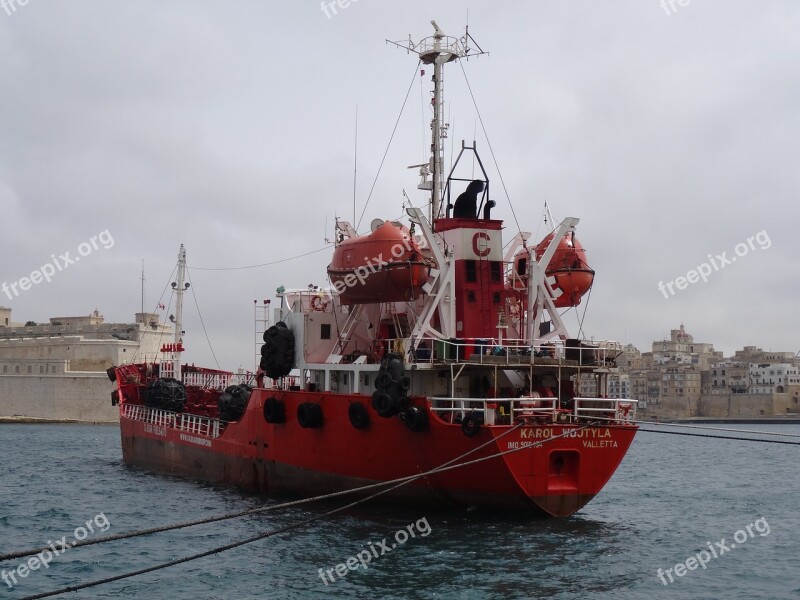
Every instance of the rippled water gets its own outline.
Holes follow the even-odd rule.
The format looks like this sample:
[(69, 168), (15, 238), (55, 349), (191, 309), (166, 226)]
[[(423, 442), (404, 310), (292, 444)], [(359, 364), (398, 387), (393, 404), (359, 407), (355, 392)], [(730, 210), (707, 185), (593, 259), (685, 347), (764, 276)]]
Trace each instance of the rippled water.
[[(167, 598), (171, 600), (249, 598), (660, 598), (800, 598), (800, 477), (800, 447), (683, 437), (640, 432), (623, 464), (605, 490), (579, 514), (566, 520), (529, 520), (497, 514), (392, 509), (366, 506), (324, 519), (301, 529), (187, 564), (63, 596), (67, 598)], [(254, 507), (265, 501), (231, 490), (157, 475), (123, 465), (115, 426), (44, 426), (12, 425), (0, 427), (0, 454), (3, 466), (0, 493), (0, 552), (41, 545), (71, 532), (102, 512), (108, 519), (113, 533)], [(0, 581), (0, 598), (14, 599), (146, 567), (224, 544), (330, 510), (331, 505), (293, 509), (98, 546), (71, 549), (44, 569), (35, 570), (11, 589)], [(753, 538), (664, 586), (655, 571), (670, 568), (725, 538), (730, 547), (734, 533), (761, 518), (770, 526), (767, 536), (752, 528)], [(394, 543), (395, 532), (414, 524), (416, 536), (371, 562), (367, 570), (360, 567), (326, 586), (317, 569), (330, 569), (354, 555), (385, 538)], [(757, 428), (800, 434), (800, 425), (776, 425)], [(7, 572), (21, 564), (21, 559), (0, 564)]]

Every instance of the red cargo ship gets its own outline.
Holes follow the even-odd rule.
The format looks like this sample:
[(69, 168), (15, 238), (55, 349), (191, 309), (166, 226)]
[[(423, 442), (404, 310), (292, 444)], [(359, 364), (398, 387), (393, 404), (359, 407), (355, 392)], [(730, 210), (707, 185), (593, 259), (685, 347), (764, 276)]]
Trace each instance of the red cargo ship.
[[(460, 39), (445, 36), (434, 22), (434, 36), (402, 46), (433, 67), (432, 157), (422, 168), (420, 188), (430, 194), (428, 215), (418, 208), (407, 208), (408, 225), (375, 219), (370, 232), (359, 236), (350, 224), (338, 221), (336, 245), (328, 271), (333, 289), (279, 290), (274, 324), (265, 331), (257, 380), (234, 385), (232, 372), (182, 365), (181, 316), (186, 255), (181, 246), (175, 285), (177, 308), (175, 342), (162, 348), (163, 359), (155, 363), (122, 365), (108, 370), (117, 387), (112, 398), (119, 403), (123, 458), (129, 464), (265, 493), (279, 492), (314, 495), (429, 473), (385, 495), (384, 499), (459, 507), (517, 509), (557, 516), (571, 515), (598, 494), (620, 464), (635, 435), (636, 400), (576, 397), (576, 380), (591, 373), (601, 394), (620, 348), (613, 342), (583, 342), (570, 337), (557, 309), (577, 306), (595, 277), (575, 236), (577, 218), (567, 218), (535, 247), (526, 245), (530, 234), (520, 231), (503, 253), (502, 221), (492, 219), (488, 176), (474, 180), (452, 205), (449, 190), (465, 180), (455, 177), (458, 160), (447, 177), (443, 171), (442, 66), (471, 54), (469, 33)], [(442, 465), (469, 461), (469, 466), (436, 471)], [(463, 145), (461, 155), (476, 150)]]

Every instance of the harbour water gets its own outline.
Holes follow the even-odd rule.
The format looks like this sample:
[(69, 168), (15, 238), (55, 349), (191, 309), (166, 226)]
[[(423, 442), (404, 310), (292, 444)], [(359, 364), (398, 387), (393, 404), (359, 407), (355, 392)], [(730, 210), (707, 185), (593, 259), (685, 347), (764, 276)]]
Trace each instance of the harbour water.
[[(800, 598), (800, 510), (800, 447), (640, 432), (622, 465), (603, 492), (573, 518), (532, 520), (496, 513), (468, 512), (451, 513), (430, 509), (400, 509), (366, 505), (318, 521), (306, 527), (182, 565), (58, 597), (71, 598), (167, 598), (171, 600), (277, 598)], [(0, 493), (0, 553), (48, 544), (66, 536), (110, 534), (235, 511), (275, 502), (232, 490), (155, 474), (123, 465), (116, 426), (0, 425), (0, 454), (3, 466)], [(327, 511), (335, 504), (287, 509), (231, 521), (69, 550), (22, 577), (15, 570), (27, 559), (16, 559), (0, 564), (5, 573), (16, 572), (16, 586), (0, 581), (0, 598), (16, 599), (147, 567), (229, 543)], [(800, 425), (733, 425), (737, 428), (800, 434)], [(369, 565), (336, 571), (337, 565), (356, 562), (369, 555)]]

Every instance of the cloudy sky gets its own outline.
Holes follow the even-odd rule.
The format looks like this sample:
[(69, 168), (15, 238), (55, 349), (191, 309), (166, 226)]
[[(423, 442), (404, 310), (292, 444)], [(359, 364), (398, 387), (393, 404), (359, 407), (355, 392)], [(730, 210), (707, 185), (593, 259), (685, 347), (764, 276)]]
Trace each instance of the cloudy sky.
[[(543, 237), (542, 210), (546, 200), (556, 218), (581, 217), (578, 233), (598, 274), (584, 322), (585, 335), (634, 343), (643, 350), (683, 322), (697, 341), (712, 342), (727, 354), (746, 344), (786, 352), (800, 349), (798, 226), (800, 110), (800, 4), (792, 1), (693, 0), (664, 8), (659, 0), (589, 1), (509, 1), (361, 0), (325, 13), (317, 0), (210, 2), (206, 1), (36, 0), (6, 0), (0, 13), (0, 281), (10, 285), (66, 252), (84, 258), (18, 295), (0, 292), (0, 305), (11, 307), (16, 321), (84, 314), (98, 308), (108, 321), (129, 322), (140, 307), (140, 269), (145, 260), (147, 307), (152, 308), (169, 282), (180, 242), (188, 248), (191, 280), (217, 357), (224, 368), (253, 366), (253, 299), (273, 298), (275, 288), (324, 284), (328, 251), (271, 266), (225, 271), (199, 270), (265, 264), (323, 248), (334, 216), (352, 219), (354, 123), (358, 106), (357, 211), (363, 208), (416, 66), (416, 58), (383, 42), (430, 36), (432, 18), (449, 34), (462, 35), (464, 23), (488, 55), (464, 64), (521, 227)], [(423, 79), (418, 74), (363, 223), (400, 216), (404, 190), (420, 205), (416, 172), (405, 167), (422, 161), (430, 71)], [(476, 138), (493, 184), (496, 217), (506, 219), (506, 240), (517, 231), (458, 65), (444, 74), (452, 140)], [(186, 311), (188, 360), (209, 364), (211, 356), (190, 295)], [(658, 289), (704, 264), (708, 277), (669, 292)], [(82, 244), (107, 231), (90, 253)], [(569, 313), (567, 323), (576, 329), (577, 316)]]

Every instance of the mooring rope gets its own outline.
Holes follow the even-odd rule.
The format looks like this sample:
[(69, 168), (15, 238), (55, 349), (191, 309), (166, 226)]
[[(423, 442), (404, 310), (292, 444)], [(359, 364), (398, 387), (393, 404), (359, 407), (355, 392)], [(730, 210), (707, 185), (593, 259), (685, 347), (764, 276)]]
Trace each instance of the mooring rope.
[[(162, 532), (182, 529), (190, 527), (233, 519), (326, 500), (354, 493), (367, 491), (400, 483), (406, 483), (433, 474), (499, 440), (525, 424), (525, 422), (520, 422), (512, 428), (457, 457), (423, 473), (403, 477), (349, 489), (262, 507), (172, 524), (94, 538), (74, 542), (73, 548), (144, 536)], [(49, 549), (48, 546), (0, 554), (0, 562), (34, 555)]]
[[(440, 466), (417, 475), (404, 478), (393, 486), (379, 491), (365, 498), (356, 500), (348, 504), (298, 522), (258, 534), (249, 538), (221, 546), (199, 553), (123, 574), (62, 588), (52, 591), (25, 597), (20, 600), (37, 600), (101, 585), (160, 570), (216, 554), (299, 528), (303, 526), (362, 504), (405, 485), (415, 480), (434, 474), (476, 464), (495, 458), (516, 452), (540, 447), (545, 443), (550, 442), (595, 425), (586, 425), (576, 428), (571, 428), (561, 434), (538, 441), (529, 446), (522, 446), (475, 459), (463, 463), (451, 464), (490, 443), (528, 423), (523, 421), (502, 434)], [(390, 482), (384, 482), (380, 485), (386, 485)]]

